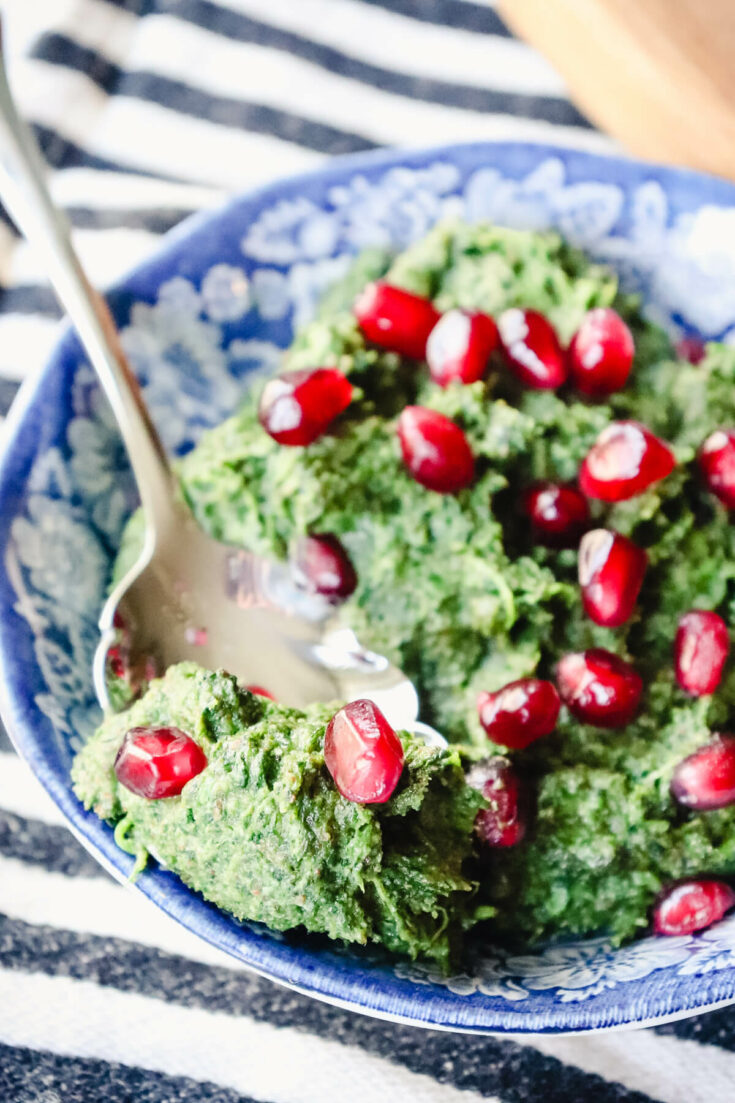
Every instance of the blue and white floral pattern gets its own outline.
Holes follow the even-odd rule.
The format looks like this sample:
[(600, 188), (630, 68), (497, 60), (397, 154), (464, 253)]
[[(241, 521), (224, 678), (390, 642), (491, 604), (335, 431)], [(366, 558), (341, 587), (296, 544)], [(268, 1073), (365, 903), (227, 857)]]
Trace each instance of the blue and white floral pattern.
[(457, 994), (467, 995), (477, 992), (490, 996), (501, 996), (512, 1001), (526, 1000), (532, 992), (554, 990), (557, 999), (564, 1003), (580, 1002), (627, 982), (648, 976), (656, 970), (681, 965), (680, 972), (694, 972), (694, 961), (712, 961), (712, 947), (699, 936), (643, 940), (622, 948), (615, 948), (606, 939), (591, 939), (581, 942), (570, 942), (548, 947), (542, 952), (514, 955), (496, 951), (492, 957), (480, 957), (473, 965), (472, 972), (445, 978), (434, 969), (418, 966), (398, 966), (401, 975), (419, 982), (445, 986)]
[[(226, 418), (257, 378), (274, 370), (295, 326), (309, 317), (322, 290), (343, 273), (352, 256), (364, 246), (400, 248), (419, 238), (440, 218), (492, 219), (519, 228), (554, 228), (618, 270), (625, 286), (642, 291), (651, 313), (675, 333), (686, 327), (711, 338), (735, 336), (735, 188), (690, 174), (540, 147), (500, 145), (362, 159), (280, 187), (254, 201), (245, 198), (177, 241), (127, 282), (119, 312), (123, 343), (144, 387), (147, 402), (168, 447), (179, 454), (193, 445), (206, 427)], [(0, 580), (0, 641), (15, 739), (80, 833), (110, 865), (126, 873), (128, 858), (115, 848), (108, 828), (82, 812), (69, 796), (68, 769), (72, 751), (98, 718), (89, 675), (99, 611), (115, 546), (137, 496), (109, 409), (74, 342), (67, 339), (60, 347), (6, 450), (0, 494), (0, 527), (6, 576)], [(617, 950), (604, 938), (564, 944), (520, 956), (480, 947), (468, 971), (448, 979), (418, 964), (389, 965), (378, 955), (340, 953), (315, 941), (272, 938), (257, 926), (239, 925), (202, 902), (169, 875), (154, 870), (141, 877), (140, 888), (197, 931), (261, 971), (355, 1007), (432, 1024), (479, 1030), (586, 1029), (681, 1012), (735, 996), (735, 917), (696, 937), (647, 939)], [(43, 434), (31, 425), (32, 416), (41, 417)], [(66, 379), (62, 401), (54, 380)]]
[[(390, 169), (378, 184), (359, 173), (329, 191), (329, 207), (322, 208), (307, 200), (281, 201), (263, 210), (241, 241), (244, 257), (273, 265), (255, 270), (253, 294), (265, 318), (282, 318), (300, 302), (295, 289), (309, 283), (313, 289), (305, 299), (312, 307), (315, 293), (340, 273), (334, 262), (369, 245), (399, 249), (422, 237), (439, 219), (459, 217), (472, 221), (489, 220), (520, 229), (554, 228), (596, 257), (616, 265), (629, 288), (644, 291), (656, 318), (666, 321), (673, 332), (684, 326), (712, 337), (724, 337), (735, 325), (735, 210), (711, 203), (678, 215), (672, 211), (665, 189), (655, 180), (646, 180), (633, 189), (604, 181), (569, 182), (562, 157), (547, 157), (528, 173), (515, 179), (496, 167), (480, 167), (462, 181), (455, 165), (438, 161), (421, 170)], [(308, 315), (308, 308), (296, 311), (299, 325)]]
[(216, 264), (210, 268), (201, 281), (201, 295), (205, 312), (213, 322), (230, 322), (239, 320), (247, 313), (251, 302), (251, 294), (250, 281), (242, 268), (226, 264)]
[(95, 374), (87, 364), (81, 363), (77, 369), (73, 383), (72, 402), (74, 414), (67, 427), (67, 440), (70, 450), (69, 467), (70, 485), (75, 487), (96, 528), (114, 545), (119, 539), (123, 525), (135, 504), (137, 495), (121, 438), (109, 404), (98, 387)]

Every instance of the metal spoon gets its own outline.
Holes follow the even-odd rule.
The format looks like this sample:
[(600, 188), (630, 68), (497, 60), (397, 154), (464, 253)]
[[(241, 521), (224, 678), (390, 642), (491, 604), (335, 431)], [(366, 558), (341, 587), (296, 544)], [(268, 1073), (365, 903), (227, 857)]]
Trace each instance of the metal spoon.
[(288, 565), (268, 561), (211, 539), (198, 527), (184, 502), (122, 347), (108, 306), (91, 285), (73, 248), (66, 219), (54, 205), (46, 185), (43, 160), (33, 137), (14, 105), (2, 59), (2, 27), (0, 23), (0, 198), (22, 232), (44, 258), (52, 285), (70, 317), (113, 410), (130, 459), (145, 515), (145, 539), (139, 559), (110, 593), (100, 616), (101, 639), (94, 662), (94, 688), (104, 709), (111, 709), (106, 674), (108, 651), (119, 636), (114, 624), (121, 618), (129, 632), (132, 663), (142, 666), (151, 657), (158, 671), (187, 658), (213, 669), (227, 668), (245, 684), (266, 686), (285, 705), (302, 706), (313, 701), (373, 699), (397, 728), (416, 730), (432, 743), (446, 743), (441, 735), (418, 721), (418, 696), (412, 683), (384, 657), (364, 649), (351, 631), (334, 627), (333, 609), (300, 589)]

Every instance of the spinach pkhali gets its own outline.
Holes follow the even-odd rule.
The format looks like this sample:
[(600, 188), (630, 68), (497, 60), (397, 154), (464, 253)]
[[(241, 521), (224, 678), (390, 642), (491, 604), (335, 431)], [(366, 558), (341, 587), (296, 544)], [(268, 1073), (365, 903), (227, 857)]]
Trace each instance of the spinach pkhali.
[[(305, 716), (253, 700), (224, 677), (179, 667), (127, 715), (108, 720), (74, 767), (77, 793), (106, 818), (126, 824), (120, 835), (153, 853), (221, 907), (279, 928), (302, 924), (348, 941), (380, 940), (393, 949), (445, 957), (449, 928), (469, 925), (484, 905), (493, 911), (488, 934), (529, 944), (548, 937), (604, 931), (620, 942), (646, 929), (658, 891), (678, 877), (735, 875), (735, 807), (699, 811), (674, 800), (669, 787), (677, 764), (734, 722), (735, 672), (728, 667), (714, 694), (688, 695), (674, 677), (673, 647), (680, 618), (691, 610), (716, 611), (729, 626), (735, 616), (735, 530), (727, 510), (703, 484), (696, 453), (712, 430), (735, 425), (735, 348), (710, 344), (701, 363), (678, 360), (665, 333), (642, 317), (637, 300), (620, 292), (614, 273), (589, 261), (555, 234), (443, 225), (397, 257), (369, 251), (328, 297), (286, 355), (285, 369), (338, 368), (354, 386), (352, 402), (323, 435), (303, 449), (278, 445), (259, 424), (256, 394), (180, 463), (181, 488), (203, 529), (228, 542), (286, 560), (307, 534), (327, 533), (340, 541), (356, 570), (357, 587), (340, 614), (366, 645), (391, 657), (417, 685), (425, 718), (473, 758), (491, 748), (478, 715), (477, 696), (529, 677), (552, 680), (562, 656), (601, 647), (632, 664), (644, 684), (638, 712), (624, 727), (604, 731), (563, 708), (553, 733), (507, 755), (532, 792), (526, 835), (517, 845), (486, 852), (476, 893), (463, 878), (475, 805), (463, 787), (457, 754), (427, 751), (405, 736), (408, 767), (401, 791), (383, 807), (358, 807), (337, 796), (322, 768), (320, 742), (327, 713), (316, 708)], [(483, 380), (438, 387), (423, 364), (367, 343), (352, 308), (356, 293), (375, 277), (432, 300), (439, 313), (456, 307), (493, 315), (519, 306), (544, 313), (566, 346), (591, 308), (612, 306), (628, 325), (635, 341), (635, 362), (627, 386), (596, 402), (566, 384), (555, 390), (524, 387), (495, 353)], [(645, 578), (634, 613), (618, 628), (596, 625), (582, 607), (576, 550), (537, 544), (521, 504), (529, 487), (541, 480), (570, 484), (603, 429), (632, 418), (669, 444), (675, 461), (674, 471), (626, 501), (590, 503), (592, 523), (627, 537), (648, 554)], [(117, 744), (132, 723), (154, 722), (182, 724), (209, 745), (210, 765), (180, 796), (147, 804), (120, 790), (110, 772)], [(408, 404), (440, 412), (462, 429), (474, 455), (474, 481), (456, 494), (435, 494), (413, 478), (401, 460), (396, 421)], [(121, 568), (138, 547), (140, 521), (132, 522), (121, 555)]]
[[(490, 910), (477, 904), (477, 884), (469, 879), (473, 821), (484, 800), (466, 784), (457, 750), (427, 747), (420, 739), (400, 733), (406, 759), (400, 783), (388, 803), (360, 805), (341, 797), (324, 765), (324, 729), (335, 708), (319, 704), (303, 712), (275, 704), (241, 688), (232, 676), (183, 663), (170, 668), (128, 711), (109, 717), (74, 760), (73, 779), (76, 795), (102, 818), (115, 823), (117, 842), (144, 862), (148, 853), (203, 895), (240, 919), (259, 921), (278, 931), (300, 926), (344, 942), (378, 942), (394, 952), (430, 958), (445, 968), (463, 930)], [(203, 750), (208, 764), (175, 796), (157, 800), (138, 795), (118, 782), (113, 765), (127, 730), (138, 727), (152, 729), (173, 726), (188, 734)]]

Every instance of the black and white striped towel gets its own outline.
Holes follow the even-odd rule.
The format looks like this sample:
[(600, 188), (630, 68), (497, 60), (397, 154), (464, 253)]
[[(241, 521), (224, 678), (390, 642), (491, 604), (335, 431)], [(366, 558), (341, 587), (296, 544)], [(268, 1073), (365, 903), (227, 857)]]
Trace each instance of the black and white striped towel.
[[(222, 201), (228, 194), (322, 162), (331, 155), (385, 145), (424, 145), (469, 138), (527, 136), (598, 149), (611, 148), (567, 101), (561, 81), (543, 60), (510, 36), (489, 4), (452, 0), (5, 0), (13, 84), (53, 169), (53, 193), (71, 217), (79, 250), (95, 282), (104, 286), (154, 249), (159, 236), (190, 212)], [(273, 1103), (385, 1103), (392, 1100), (446, 1103), (487, 1099), (502, 1103), (731, 1103), (735, 1098), (735, 1009), (653, 1030), (578, 1038), (480, 1039), (383, 1024), (309, 1001), (250, 975), (109, 879), (66, 831), (55, 808), (0, 735), (0, 1103), (241, 1103), (247, 1099)], [(0, 414), (7, 409), (19, 380), (44, 359), (52, 341), (58, 312), (37, 261), (6, 222), (0, 222)]]

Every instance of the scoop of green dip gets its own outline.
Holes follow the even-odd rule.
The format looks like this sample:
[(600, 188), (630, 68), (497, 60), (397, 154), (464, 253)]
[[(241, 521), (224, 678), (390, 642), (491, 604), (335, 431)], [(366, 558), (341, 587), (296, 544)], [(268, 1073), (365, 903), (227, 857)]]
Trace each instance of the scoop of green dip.
[[(337, 534), (355, 564), (360, 584), (341, 614), (367, 645), (390, 656), (417, 683), (424, 717), (453, 740), (489, 747), (477, 718), (476, 695), (528, 675), (549, 677), (562, 654), (600, 645), (632, 660), (647, 686), (639, 717), (623, 730), (601, 732), (563, 714), (555, 733), (512, 757), (534, 791), (535, 810), (525, 842), (491, 857), (482, 891), (497, 909), (494, 933), (526, 943), (553, 936), (605, 931), (620, 940), (646, 928), (651, 904), (663, 884), (681, 875), (735, 873), (735, 809), (695, 814), (676, 806), (668, 791), (675, 763), (734, 721), (735, 674), (728, 674), (713, 697), (691, 700), (675, 684), (671, 649), (679, 616), (693, 608), (718, 610), (729, 624), (735, 615), (735, 530), (727, 513), (700, 485), (695, 451), (712, 429), (735, 425), (735, 349), (711, 344), (703, 364), (676, 361), (666, 334), (641, 318), (636, 300), (620, 294), (614, 274), (590, 262), (555, 235), (517, 232), (490, 226), (443, 226), (395, 259), (369, 252), (325, 301), (320, 316), (300, 333), (287, 356), (287, 368), (338, 365), (359, 389), (353, 404), (327, 434), (306, 449), (280, 447), (258, 424), (254, 399), (206, 437), (179, 468), (184, 492), (202, 526), (218, 537), (268, 555), (286, 557), (302, 533)], [(497, 313), (514, 305), (544, 311), (567, 342), (590, 307), (613, 304), (633, 330), (637, 353), (629, 385), (605, 403), (581, 402), (571, 390), (535, 391), (520, 388), (497, 361), (483, 383), (439, 389), (424, 367), (366, 346), (351, 312), (354, 295), (368, 279), (386, 273), (389, 281), (431, 298), (442, 311), (455, 306)], [(650, 556), (637, 614), (621, 629), (597, 628), (582, 612), (575, 552), (536, 548), (519, 506), (524, 488), (536, 479), (571, 480), (602, 428), (620, 418), (636, 418), (673, 445), (678, 463), (674, 474), (638, 497), (611, 507), (595, 506), (595, 520), (632, 537)], [(419, 403), (444, 412), (464, 428), (477, 460), (477, 479), (457, 496), (431, 493), (414, 481), (402, 466), (394, 423), (406, 403)], [(124, 556), (131, 555), (138, 537), (133, 527)]]
[[(323, 762), (324, 729), (336, 706), (316, 706), (302, 712), (268, 702), (239, 687), (231, 675), (206, 671), (188, 662), (169, 669), (128, 712), (109, 717), (75, 759), (72, 778), (77, 796), (101, 817), (117, 824), (117, 840), (143, 859), (148, 852), (204, 896), (238, 918), (259, 921), (279, 931), (299, 926), (349, 943), (380, 942), (391, 951), (431, 958), (445, 968), (464, 926), (472, 923), (477, 911), (476, 888), (463, 869), (472, 851), (472, 826), (483, 799), (466, 785), (457, 752), (429, 746), (401, 732), (406, 764), (398, 788), (386, 804), (365, 806), (341, 798)], [(204, 770), (187, 783), (179, 796), (151, 801), (119, 785), (112, 766), (124, 735), (132, 727), (172, 726), (182, 729), (204, 749), (208, 762)]]

